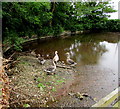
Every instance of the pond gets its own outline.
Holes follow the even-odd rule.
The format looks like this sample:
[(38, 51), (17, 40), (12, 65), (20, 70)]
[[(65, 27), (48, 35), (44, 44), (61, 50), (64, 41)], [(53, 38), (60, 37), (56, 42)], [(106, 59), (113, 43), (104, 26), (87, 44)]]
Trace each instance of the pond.
[[(88, 34), (77, 35), (73, 36), (60, 38), (52, 38), (48, 40), (41, 41), (38, 43), (34, 43), (30, 44), (29, 48), (26, 47), (24, 50), (28, 49), (30, 50), (34, 50), (36, 54), (40, 53), (44, 58), (49, 59), (53, 58), (54, 54), (54, 50), (55, 52), (57, 49), (60, 59), (60, 61), (62, 61), (66, 62), (66, 57), (65, 53), (69, 51), (71, 58), (72, 59), (77, 63), (75, 70), (77, 71), (74, 73), (74, 79), (71, 79), (72, 82), (66, 90), (64, 87), (63, 91), (66, 93), (59, 98), (58, 102), (48, 104), (51, 106), (56, 106), (60, 107), (61, 106), (66, 107), (64, 106), (68, 107), (72, 106), (73, 107), (77, 107), (81, 106), (85, 107), (93, 105), (94, 103), (104, 97), (116, 88), (118, 87), (118, 45), (119, 41), (120, 33), (90, 33)], [(79, 92), (84, 93), (88, 93), (95, 100), (89, 100), (80, 102), (75, 99), (74, 100), (67, 94), (71, 92), (75, 93)]]
[(57, 50), (60, 57), (60, 61), (64, 61), (66, 60), (66, 56), (65, 53), (68, 52), (70, 53), (72, 59), (78, 63), (77, 67), (85, 65), (96, 65), (112, 69), (112, 70), (117, 72), (118, 68), (118, 42), (119, 34), (115, 33), (94, 33), (89, 34), (86, 34), (73, 36), (65, 38), (54, 38), (54, 41), (53, 39), (42, 41), (41, 42), (36, 44), (37, 43), (30, 44), (32, 45), (28, 48), (33, 50), (34, 49), (36, 53), (38, 53), (42, 54), (43, 57), (48, 58), (52, 58), (54, 54), (54, 50), (55, 52)]

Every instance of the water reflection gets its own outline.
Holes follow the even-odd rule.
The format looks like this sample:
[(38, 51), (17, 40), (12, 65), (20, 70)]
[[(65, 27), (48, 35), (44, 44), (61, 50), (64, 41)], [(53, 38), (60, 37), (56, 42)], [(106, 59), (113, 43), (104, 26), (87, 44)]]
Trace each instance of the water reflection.
[(104, 44), (106, 47), (108, 51), (109, 52), (107, 52), (102, 56), (101, 57), (99, 60), (99, 66), (106, 67), (107, 68), (111, 68), (113, 71), (118, 72), (118, 44), (116, 43), (109, 43), (105, 41), (101, 43)]
[(68, 52), (70, 53), (72, 59), (76, 61), (78, 63), (78, 67), (81, 65), (99, 65), (99, 66), (111, 68), (112, 70), (117, 71), (118, 61), (118, 50), (117, 46), (118, 40), (118, 33), (101, 33), (98, 34), (94, 33), (96, 34), (91, 34), (79, 35), (71, 37), (65, 38), (57, 38), (44, 41), (43, 41), (38, 44), (37, 43), (31, 44), (31, 48), (29, 49), (35, 49), (36, 54), (37, 53), (41, 53), (45, 58), (52, 58), (54, 54), (54, 51), (57, 50), (60, 56), (60, 60), (63, 61), (67, 60), (66, 59), (65, 53)]
[(71, 44), (70, 48), (69, 46), (69, 51), (71, 55), (71, 57), (75, 59), (76, 62), (77, 60), (77, 63), (81, 62), (83, 64), (97, 64), (99, 60), (100, 56), (102, 56), (104, 52), (105, 53), (107, 51), (106, 46), (103, 44), (98, 43), (94, 42), (87, 43), (85, 42), (81, 43), (79, 40), (77, 43), (76, 39), (74, 44)]

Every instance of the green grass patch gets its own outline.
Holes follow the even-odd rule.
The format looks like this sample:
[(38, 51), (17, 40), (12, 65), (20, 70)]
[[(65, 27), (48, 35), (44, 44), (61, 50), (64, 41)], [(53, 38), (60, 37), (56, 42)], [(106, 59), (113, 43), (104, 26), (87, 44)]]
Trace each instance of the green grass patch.
[(40, 82), (37, 86), (38, 88), (42, 88), (40, 87), (44, 88), (47, 87), (41, 83)]
[(58, 80), (55, 82), (60, 83), (66, 82), (63, 80)]
[(19, 63), (25, 65), (30, 65), (28, 62), (22, 61)]
[(42, 80), (39, 78), (38, 77), (36, 81), (39, 82)]
[(53, 86), (52, 91), (55, 92), (56, 90), (55, 86), (54, 88)]
[(46, 82), (46, 85), (51, 85), (52, 84), (51, 81), (50, 82)]
[(28, 104), (25, 104), (22, 106), (26, 108), (29, 107), (31, 106)]

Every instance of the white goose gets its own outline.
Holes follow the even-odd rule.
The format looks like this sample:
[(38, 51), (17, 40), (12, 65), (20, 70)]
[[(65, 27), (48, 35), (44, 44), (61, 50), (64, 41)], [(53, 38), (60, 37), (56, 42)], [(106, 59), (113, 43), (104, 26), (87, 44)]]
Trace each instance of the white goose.
[(67, 54), (67, 59), (66, 60), (69, 65), (74, 66), (78, 63), (74, 62), (71, 58), (70, 60), (70, 55), (67, 51), (66, 56)]
[(58, 51), (55, 51), (55, 55), (53, 59), (53, 60), (57, 65), (57, 63), (59, 60)]
[(53, 74), (53, 73), (56, 69), (56, 65), (54, 61), (53, 60), (53, 65), (48, 67), (49, 68), (44, 69), (45, 72), (47, 72), (47, 74)]
[(42, 58), (40, 54), (36, 55), (36, 56), (40, 64), (43, 65), (46, 61), (43, 57)]

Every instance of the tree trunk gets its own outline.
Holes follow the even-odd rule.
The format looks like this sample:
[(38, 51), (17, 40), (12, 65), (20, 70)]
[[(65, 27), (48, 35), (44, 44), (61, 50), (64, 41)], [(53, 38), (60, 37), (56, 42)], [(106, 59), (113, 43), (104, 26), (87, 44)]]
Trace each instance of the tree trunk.
[[(52, 15), (54, 13), (55, 9), (55, 1), (53, 0), (51, 0), (51, 7), (50, 12), (52, 12)], [(49, 25), (52, 26), (53, 19), (53, 17), (50, 21)]]

